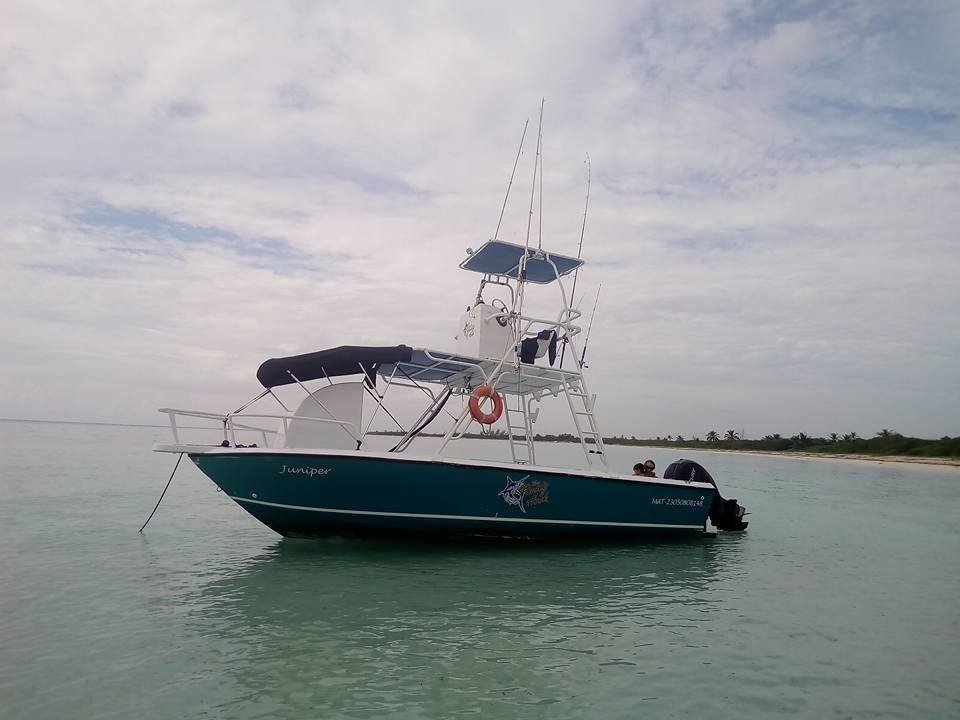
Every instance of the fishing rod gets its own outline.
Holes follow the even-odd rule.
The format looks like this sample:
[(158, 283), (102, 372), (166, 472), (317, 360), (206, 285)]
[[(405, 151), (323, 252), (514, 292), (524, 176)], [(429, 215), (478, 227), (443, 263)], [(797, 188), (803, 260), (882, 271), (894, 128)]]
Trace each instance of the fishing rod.
[(493, 240), (497, 240), (498, 236), (507, 203), (514, 179), (519, 159), (521, 154), (526, 132), (529, 124), (529, 117), (525, 123), (520, 142), (517, 154), (506, 192)]
[(539, 165), (541, 151), (543, 111), (545, 102), (544, 97), (541, 102), (538, 137), (533, 174), (527, 227), (525, 241), (524, 253), (517, 270), (518, 291), (513, 306), (514, 312), (518, 314), (522, 312), (525, 294), (524, 290), (526, 283), (526, 267), (529, 256), (530, 238), (535, 196), (537, 184), (537, 173)]
[[(513, 167), (509, 179), (508, 184), (493, 238), (495, 242), (498, 238), (509, 197), (515, 177), (519, 159), (522, 153), (525, 137), (529, 124), (529, 117), (525, 122)], [(480, 282), (476, 298), (476, 303), (482, 302), (482, 295), (486, 282), (485, 276)], [(472, 254), (472, 250), (468, 249), (468, 254)]]
[[(544, 109), (545, 97), (541, 103), (539, 124), (538, 137), (532, 183), (528, 217), (528, 224), (526, 234), (525, 246), (529, 250), (529, 245), (534, 205), (537, 183), (537, 174), (539, 166), (541, 150), (543, 109)], [(526, 257), (524, 260), (524, 266)]]
[[(582, 249), (585, 231), (585, 225), (589, 203), (591, 183), (591, 166), (589, 154), (587, 152), (585, 161), (587, 168), (587, 181), (585, 205), (581, 228), (577, 259), (580, 260), (582, 253)], [(575, 301), (575, 292), (580, 268), (578, 266), (574, 273), (574, 278), (571, 293), (571, 301)], [(562, 368), (567, 341), (565, 337), (561, 354), (560, 365), (557, 367)]]
[(545, 101), (544, 97), (541, 104), (540, 123), (540, 128), (538, 133), (539, 163), (539, 189), (538, 212), (539, 216), (538, 225), (538, 249), (542, 251), (542, 239), (543, 195), (543, 156), (542, 133), (543, 108)]
[(600, 291), (602, 288), (602, 282), (598, 287), (597, 293), (588, 328), (580, 360), (580, 365), (584, 366), (585, 357), (595, 315), (599, 298)]

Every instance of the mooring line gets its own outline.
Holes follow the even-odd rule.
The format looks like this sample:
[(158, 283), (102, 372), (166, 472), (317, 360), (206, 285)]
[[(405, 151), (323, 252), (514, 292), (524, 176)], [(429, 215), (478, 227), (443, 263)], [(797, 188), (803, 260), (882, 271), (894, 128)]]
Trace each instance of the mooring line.
[(169, 479), (158, 500), (156, 505), (143, 525), (138, 532), (142, 533), (147, 524), (149, 523), (159, 506), (166, 492), (169, 487), (183, 457), (182, 451), (179, 455), (177, 462)]

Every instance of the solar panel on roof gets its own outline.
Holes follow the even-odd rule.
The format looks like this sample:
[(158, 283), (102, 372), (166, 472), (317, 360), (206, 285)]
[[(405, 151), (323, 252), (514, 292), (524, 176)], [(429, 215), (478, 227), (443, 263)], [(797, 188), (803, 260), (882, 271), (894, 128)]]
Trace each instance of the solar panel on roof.
[(579, 268), (585, 262), (579, 259), (513, 244), (497, 240), (490, 240), (459, 265), (464, 269), (482, 273), (518, 278), (519, 266), (526, 250), (527, 255), (526, 270), (526, 280), (536, 283), (546, 284)]

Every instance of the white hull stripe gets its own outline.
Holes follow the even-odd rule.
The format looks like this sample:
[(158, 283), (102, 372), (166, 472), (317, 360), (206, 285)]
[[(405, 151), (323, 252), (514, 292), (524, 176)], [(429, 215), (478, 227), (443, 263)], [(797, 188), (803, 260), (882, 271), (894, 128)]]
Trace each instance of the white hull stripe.
[(703, 529), (703, 525), (686, 525), (651, 523), (634, 523), (618, 522), (529, 518), (515, 518), (414, 513), (403, 513), (312, 507), (275, 503), (233, 496), (228, 497), (239, 503), (247, 503), (292, 510), (337, 514), (439, 520), (458, 520), (492, 522), (521, 523), (615, 527), (656, 528), (671, 529)]

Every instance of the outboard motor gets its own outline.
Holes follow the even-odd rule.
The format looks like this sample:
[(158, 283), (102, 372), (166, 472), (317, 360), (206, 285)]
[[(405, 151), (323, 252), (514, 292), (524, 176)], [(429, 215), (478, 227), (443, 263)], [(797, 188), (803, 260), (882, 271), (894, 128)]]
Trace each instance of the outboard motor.
[(737, 499), (724, 499), (721, 495), (714, 479), (701, 465), (693, 461), (682, 459), (670, 464), (664, 472), (663, 477), (688, 482), (696, 481), (710, 483), (717, 491), (709, 510), (709, 518), (718, 529), (726, 531), (741, 531), (747, 528), (748, 522), (742, 521), (746, 512), (744, 507), (738, 504)]

